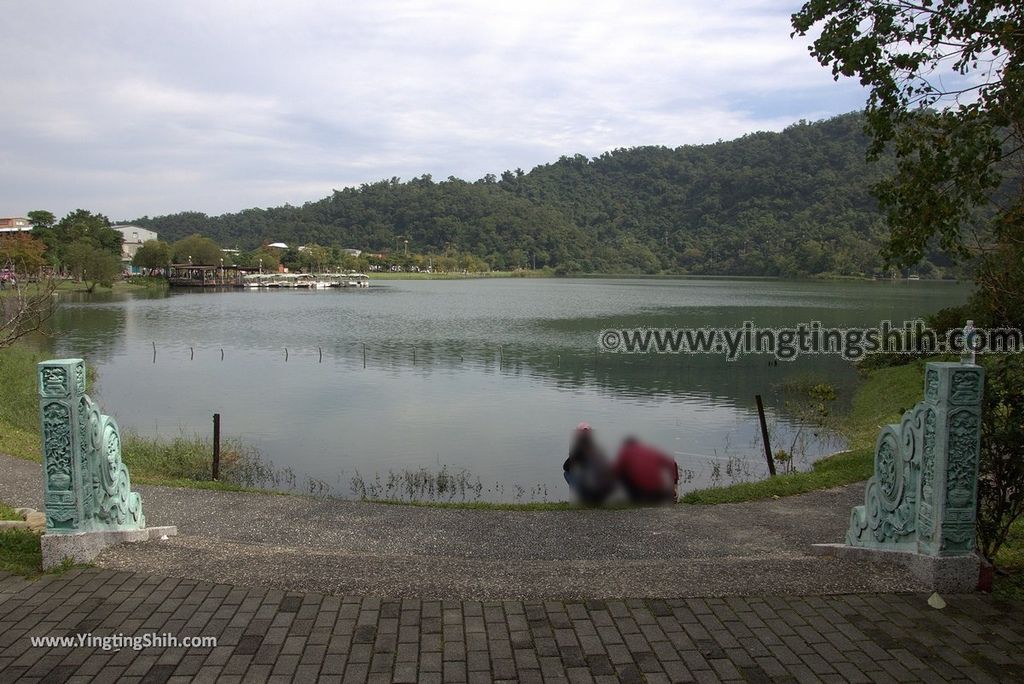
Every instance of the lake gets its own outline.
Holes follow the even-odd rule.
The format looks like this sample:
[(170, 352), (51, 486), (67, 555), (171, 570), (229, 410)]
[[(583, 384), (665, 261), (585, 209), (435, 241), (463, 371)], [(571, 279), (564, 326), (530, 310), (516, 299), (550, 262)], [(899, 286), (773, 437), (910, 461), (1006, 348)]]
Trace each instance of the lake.
[[(461, 483), (480, 485), (455, 497), (495, 501), (563, 500), (569, 496), (560, 472), (574, 425), (587, 420), (612, 454), (622, 437), (633, 433), (675, 455), (685, 476), (681, 490), (762, 477), (766, 472), (754, 396), (764, 395), (775, 448), (789, 447), (799, 428), (793, 410), (794, 383), (809, 380), (834, 384), (841, 409), (857, 379), (853, 364), (838, 357), (810, 356), (774, 363), (767, 356), (747, 356), (734, 361), (714, 356), (598, 354), (598, 331), (629, 326), (738, 327), (749, 320), (762, 327), (816, 321), (835, 326), (877, 325), (883, 318), (901, 322), (965, 301), (969, 288), (953, 283), (594, 278), (581, 279), (375, 280), (370, 288), (323, 291), (283, 290), (171, 291), (165, 294), (69, 295), (54, 320), (53, 354), (84, 357), (99, 377), (91, 393), (122, 426), (147, 436), (210, 435), (212, 413), (221, 413), (224, 435), (243, 438), (277, 468), (288, 469), (300, 491), (313, 481), (337, 496), (400, 494), (387, 486), (401, 472), (464, 473)], [(842, 445), (807, 428), (800, 432), (799, 466)]]

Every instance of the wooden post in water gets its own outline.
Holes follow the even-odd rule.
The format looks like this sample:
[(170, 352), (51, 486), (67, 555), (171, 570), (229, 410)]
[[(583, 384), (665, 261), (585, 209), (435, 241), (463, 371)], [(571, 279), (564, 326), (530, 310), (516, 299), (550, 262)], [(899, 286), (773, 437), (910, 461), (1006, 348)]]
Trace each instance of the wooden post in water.
[(776, 469), (771, 451), (771, 449), (763, 404), (761, 395), (757, 394), (755, 397), (763, 442), (767, 464), (771, 476), (776, 476)]
[(212, 480), (219, 480), (220, 454), (220, 420), (221, 416), (218, 412), (213, 415), (213, 453)]

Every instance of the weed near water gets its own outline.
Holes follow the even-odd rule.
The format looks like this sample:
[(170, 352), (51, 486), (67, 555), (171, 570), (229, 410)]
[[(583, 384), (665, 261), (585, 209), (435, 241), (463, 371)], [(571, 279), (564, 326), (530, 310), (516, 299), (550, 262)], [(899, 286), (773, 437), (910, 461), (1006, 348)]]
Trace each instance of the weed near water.
[(680, 502), (688, 504), (708, 504), (735, 503), (804, 493), (816, 490), (850, 484), (868, 479), (873, 473), (874, 443), (881, 426), (898, 420), (902, 412), (913, 407), (922, 397), (924, 360), (912, 364), (869, 371), (854, 395), (849, 412), (837, 418), (838, 430), (847, 441), (848, 449), (815, 462), (809, 471), (793, 472), (754, 482), (743, 482), (724, 487), (697, 490), (683, 496)]

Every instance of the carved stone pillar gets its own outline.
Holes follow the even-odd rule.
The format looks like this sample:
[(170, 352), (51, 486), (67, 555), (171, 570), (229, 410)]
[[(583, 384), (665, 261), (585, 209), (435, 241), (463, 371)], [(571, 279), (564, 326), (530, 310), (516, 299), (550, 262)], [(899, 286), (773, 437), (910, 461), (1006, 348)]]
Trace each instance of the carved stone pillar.
[(881, 550), (911, 552), (931, 556), (968, 556), (974, 554), (981, 409), (984, 373), (979, 365), (959, 363), (928, 363), (925, 375), (924, 399), (904, 415), (900, 424), (887, 426), (879, 433), (875, 453), (875, 473), (866, 486), (865, 504), (854, 508), (846, 541), (849, 546)]
[(934, 423), (930, 426), (934, 441), (934, 448), (929, 450), (927, 440), (921, 454), (921, 502), (919, 510), (918, 550), (922, 554), (948, 556), (969, 555), (975, 551), (977, 494), (980, 444), (981, 404), (984, 382), (984, 370), (976, 365), (962, 365), (958, 363), (932, 363), (927, 366), (925, 381), (925, 403), (930, 405)]
[[(149, 538), (140, 496), (132, 491), (128, 470), (122, 460), (120, 432), (116, 423), (111, 417), (103, 415), (86, 393), (86, 371), (82, 359), (65, 359), (40, 362), (38, 369), (43, 461), (44, 503), (47, 520), (47, 532), (43, 539), (44, 564), (62, 560), (65, 555), (80, 561), (89, 560), (102, 546), (119, 541)], [(169, 535), (175, 533), (173, 528), (148, 528)], [(71, 537), (89, 537), (76, 540)]]
[(56, 533), (90, 531), (93, 512), (93, 480), (86, 446), (89, 436), (80, 428), (83, 424), (80, 414), (86, 386), (85, 368), (82, 359), (64, 359), (40, 363), (38, 369), (43, 461), (44, 499), (48, 532)]

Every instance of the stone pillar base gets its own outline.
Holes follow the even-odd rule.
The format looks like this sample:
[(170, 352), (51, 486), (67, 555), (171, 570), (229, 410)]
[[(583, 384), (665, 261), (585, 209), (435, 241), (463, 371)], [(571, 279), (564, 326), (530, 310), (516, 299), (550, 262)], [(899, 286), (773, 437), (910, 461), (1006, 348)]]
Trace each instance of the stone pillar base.
[(813, 555), (846, 558), (871, 562), (893, 562), (901, 564), (909, 570), (913, 576), (930, 590), (948, 594), (974, 592), (978, 587), (982, 562), (976, 554), (946, 557), (926, 555), (903, 551), (872, 549), (841, 544), (813, 544), (810, 549)]
[(42, 564), (44, 571), (59, 566), (68, 558), (77, 563), (89, 563), (105, 548), (116, 544), (141, 542), (168, 536), (177, 536), (177, 529), (174, 525), (133, 530), (117, 530), (63, 534), (46, 533), (40, 538), (42, 555)]

